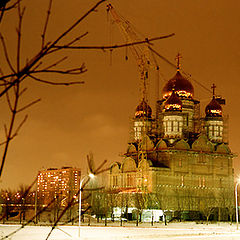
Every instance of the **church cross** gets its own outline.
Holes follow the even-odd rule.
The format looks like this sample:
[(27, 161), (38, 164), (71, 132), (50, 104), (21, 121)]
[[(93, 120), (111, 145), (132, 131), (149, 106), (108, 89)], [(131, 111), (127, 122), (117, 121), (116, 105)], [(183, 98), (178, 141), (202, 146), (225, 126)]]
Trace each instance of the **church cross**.
[(216, 86), (214, 83), (211, 87), (213, 91), (213, 96), (215, 96), (215, 92)]
[(178, 53), (175, 59), (177, 62), (177, 68), (178, 72), (180, 68), (180, 58), (181, 58), (183, 57), (179, 54), (181, 53)]

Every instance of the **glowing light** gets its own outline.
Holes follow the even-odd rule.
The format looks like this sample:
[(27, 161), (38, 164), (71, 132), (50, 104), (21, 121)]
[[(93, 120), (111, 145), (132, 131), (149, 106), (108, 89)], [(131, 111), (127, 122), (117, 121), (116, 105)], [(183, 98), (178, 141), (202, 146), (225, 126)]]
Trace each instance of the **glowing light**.
[(92, 180), (95, 176), (93, 173), (90, 173), (89, 176)]
[(223, 112), (220, 110), (215, 110), (213, 109), (209, 111), (212, 113), (217, 114), (221, 114)]
[[(184, 90), (180, 90), (176, 91), (177, 95), (181, 97), (192, 98), (192, 93), (188, 92)], [(169, 92), (167, 93), (162, 97), (164, 98), (168, 98), (172, 93), (173, 92)]]
[(177, 104), (169, 104), (165, 106), (165, 110), (176, 109), (181, 109), (181, 105)]

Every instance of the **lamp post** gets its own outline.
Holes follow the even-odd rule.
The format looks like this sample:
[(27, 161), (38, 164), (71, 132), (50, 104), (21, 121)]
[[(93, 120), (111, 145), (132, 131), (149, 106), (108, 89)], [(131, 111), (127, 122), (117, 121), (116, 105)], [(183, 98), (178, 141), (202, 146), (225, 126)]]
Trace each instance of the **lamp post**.
[(238, 203), (237, 190), (237, 186), (238, 188), (239, 180), (236, 184), (235, 189), (235, 194), (236, 208), (236, 217), (237, 231), (238, 229)]
[(80, 234), (81, 218), (81, 195), (82, 191), (81, 190), (83, 182), (87, 177), (90, 177), (91, 179), (94, 178), (94, 174), (93, 173), (89, 173), (91, 174), (84, 176), (81, 180), (80, 178), (79, 193), (79, 226), (78, 230), (79, 228), (78, 235), (79, 239), (80, 238)]

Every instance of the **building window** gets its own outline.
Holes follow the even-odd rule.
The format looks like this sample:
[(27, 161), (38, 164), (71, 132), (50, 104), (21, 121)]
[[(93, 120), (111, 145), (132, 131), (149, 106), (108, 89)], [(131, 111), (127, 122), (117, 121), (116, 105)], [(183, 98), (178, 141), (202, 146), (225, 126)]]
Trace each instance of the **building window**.
[(181, 167), (182, 167), (182, 160), (180, 159), (178, 163), (178, 166)]
[(206, 159), (204, 154), (200, 153), (198, 156), (198, 163), (206, 163)]
[(220, 165), (220, 169), (223, 170), (223, 162), (221, 162)]
[(201, 187), (201, 177), (199, 177), (199, 187)]
[(134, 184), (133, 185), (134, 180), (132, 174), (127, 174), (127, 186), (133, 186)]
[(117, 176), (113, 176), (113, 187), (119, 186), (118, 185), (118, 181)]
[(205, 177), (199, 177), (199, 187), (205, 187), (206, 185), (206, 181)]
[(184, 186), (184, 176), (181, 176), (181, 186)]
[(205, 177), (202, 177), (202, 186), (205, 187)]

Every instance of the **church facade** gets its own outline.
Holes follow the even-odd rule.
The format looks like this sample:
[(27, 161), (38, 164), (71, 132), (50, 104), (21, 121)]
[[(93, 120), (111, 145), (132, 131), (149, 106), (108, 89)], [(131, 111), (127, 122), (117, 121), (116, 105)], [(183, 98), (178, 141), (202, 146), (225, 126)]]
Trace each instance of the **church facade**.
[(234, 191), (233, 154), (230, 149), (226, 137), (226, 119), (223, 114), (223, 106), (225, 100), (215, 95), (215, 84), (212, 88), (213, 90), (211, 102), (205, 108), (204, 116), (200, 118), (200, 102), (194, 98), (194, 88), (190, 81), (184, 77), (179, 68), (179, 63), (175, 77), (170, 79), (162, 89), (162, 99), (157, 101), (156, 114), (154, 118), (151, 108), (145, 99), (137, 106), (133, 120), (132, 137), (121, 163), (116, 162), (111, 165), (108, 176), (108, 192), (116, 197), (114, 207), (128, 208), (149, 209), (160, 209), (164, 211), (178, 212), (198, 212), (207, 219), (217, 210), (219, 219), (231, 218), (234, 212)]

